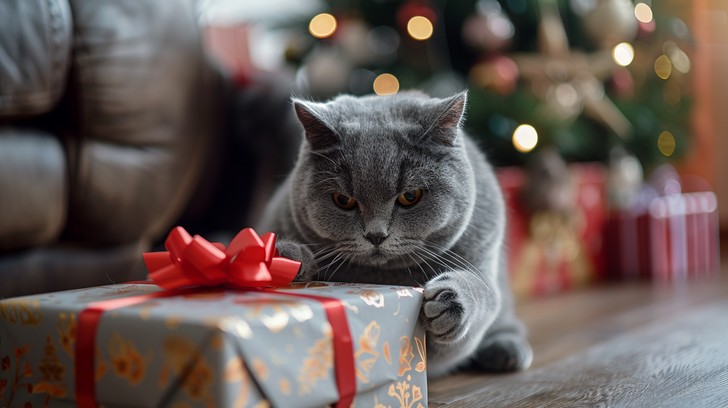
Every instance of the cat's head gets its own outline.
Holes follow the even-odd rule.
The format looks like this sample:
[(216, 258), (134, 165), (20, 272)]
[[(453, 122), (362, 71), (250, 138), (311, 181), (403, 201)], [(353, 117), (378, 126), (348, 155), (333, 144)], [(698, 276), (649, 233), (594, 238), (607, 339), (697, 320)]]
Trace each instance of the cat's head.
[(359, 264), (378, 266), (401, 266), (417, 263), (430, 252), (439, 252), (451, 246), (463, 232), (472, 212), (475, 198), (473, 175), (463, 144), (461, 124), (468, 94), (461, 93), (446, 99), (431, 98), (421, 93), (404, 93), (391, 96), (339, 97), (324, 104), (293, 99), (294, 109), (304, 129), (305, 137), (293, 182), (291, 199), (296, 223), (309, 240), (336, 248), (336, 252)]

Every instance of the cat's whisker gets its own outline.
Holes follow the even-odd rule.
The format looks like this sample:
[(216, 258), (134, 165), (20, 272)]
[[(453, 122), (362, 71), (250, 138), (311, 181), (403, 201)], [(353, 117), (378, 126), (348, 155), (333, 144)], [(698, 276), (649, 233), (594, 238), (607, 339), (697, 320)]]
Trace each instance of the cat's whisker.
[[(424, 278), (427, 279), (427, 274), (420, 262), (417, 262), (417, 261), (414, 256), (418, 255), (415, 253), (406, 253), (419, 268), (422, 272)], [(413, 280), (420, 286), (424, 286), (420, 283), (419, 283), (413, 276)], [(412, 275), (411, 271), (410, 271), (409, 267), (407, 268), (410, 273), (410, 275)], [(421, 259), (421, 257), (417, 256), (417, 257)]]
[(332, 159), (325, 155), (319, 152), (313, 151), (310, 152), (310, 153), (319, 157), (323, 158), (327, 160), (334, 165), (336, 169), (340, 169), (341, 167), (341, 165)]
[[(437, 270), (431, 265), (427, 262), (426, 258), (423, 257), (418, 255), (418, 258), (431, 270), (433, 274), (437, 274)], [(424, 270), (421, 265), (419, 266), (423, 269), (423, 273), (426, 277), (427, 276), (426, 272)]]
[(434, 244), (429, 243), (425, 243), (425, 247), (429, 247), (437, 250), (442, 251), (443, 256), (448, 256), (452, 262), (457, 264), (461, 267), (472, 272), (477, 272), (480, 270), (466, 259), (449, 249), (438, 246)]
[(324, 270), (324, 274), (328, 273), (329, 269), (343, 256), (343, 254), (339, 252), (340, 253), (336, 253), (336, 255), (332, 261), (327, 264), (324, 268), (321, 268)]
[(338, 265), (327, 279), (327, 281), (331, 281), (338, 270), (351, 259), (351, 255), (346, 255), (341, 261), (339, 265)]

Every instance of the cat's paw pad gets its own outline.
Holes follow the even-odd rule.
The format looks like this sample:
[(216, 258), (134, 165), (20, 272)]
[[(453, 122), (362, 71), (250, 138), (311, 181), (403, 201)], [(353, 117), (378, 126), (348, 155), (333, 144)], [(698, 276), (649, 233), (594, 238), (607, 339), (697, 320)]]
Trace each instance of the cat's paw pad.
[(528, 368), (532, 362), (533, 354), (532, 350), (526, 339), (522, 335), (513, 333), (502, 333), (487, 337), (477, 351), (473, 360), (473, 365), (480, 370), (490, 372), (508, 372), (522, 370)]
[(461, 298), (456, 291), (448, 287), (446, 283), (447, 279), (437, 279), (439, 280), (429, 282), (425, 287), (424, 295), (424, 300), (420, 317), (421, 323), (431, 336), (434, 343), (447, 344), (451, 344), (461, 339), (464, 335), (466, 331), (465, 316), (465, 308), (461, 302)]
[(313, 253), (308, 247), (291, 241), (283, 240), (279, 240), (276, 244), (276, 248), (280, 256), (286, 258), (301, 262), (301, 267), (295, 279), (297, 281), (309, 281), (316, 280), (318, 274), (318, 270)]

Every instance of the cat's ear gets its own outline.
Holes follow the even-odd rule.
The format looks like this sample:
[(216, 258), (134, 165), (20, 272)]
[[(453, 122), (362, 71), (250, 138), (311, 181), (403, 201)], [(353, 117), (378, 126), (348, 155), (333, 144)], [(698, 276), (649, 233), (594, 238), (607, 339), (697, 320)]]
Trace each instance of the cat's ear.
[(467, 102), (467, 90), (446, 99), (438, 100), (430, 110), (434, 114), (430, 118), (435, 117), (430, 120), (429, 126), (423, 136), (426, 138), (447, 146), (453, 146), (457, 143), (458, 129), (461, 127)]
[(297, 116), (304, 129), (306, 138), (313, 151), (327, 148), (339, 142), (339, 136), (323, 119), (321, 114), (322, 104), (304, 101), (297, 99), (293, 99), (293, 106)]

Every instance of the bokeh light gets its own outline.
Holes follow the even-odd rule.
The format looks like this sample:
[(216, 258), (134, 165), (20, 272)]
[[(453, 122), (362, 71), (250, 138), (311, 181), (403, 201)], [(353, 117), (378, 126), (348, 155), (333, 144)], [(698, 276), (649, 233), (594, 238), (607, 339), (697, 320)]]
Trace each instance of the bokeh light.
[(637, 20), (643, 23), (650, 23), (653, 19), (653, 14), (652, 10), (648, 4), (642, 3), (638, 3), (634, 9), (634, 13)]
[(334, 16), (330, 14), (326, 13), (321, 13), (312, 18), (309, 24), (309, 31), (314, 37), (319, 38), (326, 38), (332, 36), (336, 30), (337, 26), (337, 22)]
[(538, 142), (538, 134), (536, 130), (533, 126), (526, 124), (522, 124), (517, 127), (513, 133), (512, 140), (515, 149), (521, 152), (525, 153), (530, 151), (534, 149)]
[(676, 149), (676, 141), (673, 135), (668, 131), (664, 131), (659, 135), (657, 143), (660, 153), (667, 157), (672, 156)]
[(670, 60), (665, 54), (661, 55), (655, 60), (654, 67), (655, 72), (658, 77), (666, 81), (671, 75), (672, 71), (672, 64)]
[(387, 95), (396, 94), (399, 89), (399, 82), (395, 76), (389, 73), (385, 73), (376, 77), (373, 84), (373, 88), (374, 92), (378, 95)]
[(686, 74), (690, 71), (691, 67), (691, 62), (689, 57), (675, 42), (671, 41), (667, 41), (663, 46), (663, 50), (664, 54), (668, 56), (671, 62), (674, 69), (681, 73)]
[(407, 31), (410, 36), (414, 39), (420, 41), (429, 39), (432, 35), (434, 30), (432, 22), (424, 16), (414, 16), (408, 21), (407, 26)]
[(612, 52), (612, 56), (614, 60), (618, 65), (626, 67), (626, 66), (630, 65), (634, 58), (634, 49), (632, 45), (626, 42), (623, 42), (618, 44), (613, 48)]

